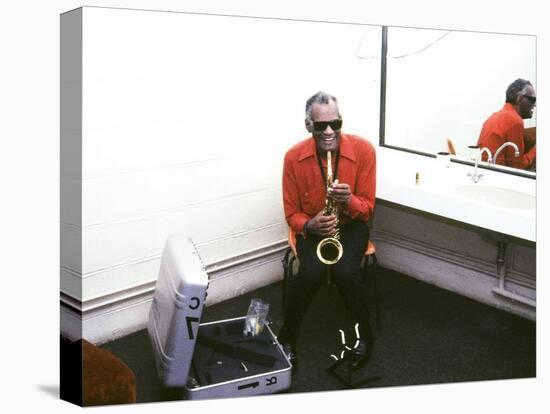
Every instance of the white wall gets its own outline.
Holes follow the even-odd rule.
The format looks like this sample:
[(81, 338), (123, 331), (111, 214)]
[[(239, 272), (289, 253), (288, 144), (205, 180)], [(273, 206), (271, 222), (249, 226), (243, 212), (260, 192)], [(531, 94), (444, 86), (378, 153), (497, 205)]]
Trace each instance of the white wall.
[[(307, 134), (303, 125), (305, 99), (321, 89), (339, 97), (346, 130), (378, 141), (381, 27), (374, 26), (93, 8), (82, 9), (82, 114), (81, 139), (82, 155), (82, 186), (71, 186), (68, 177), (62, 177), (65, 193), (75, 195), (82, 191), (82, 217), (67, 210), (62, 218), (62, 233), (67, 241), (62, 252), (62, 292), (67, 302), (80, 301), (84, 314), (84, 335), (95, 308), (106, 307), (153, 289), (164, 241), (171, 232), (191, 235), (211, 273), (210, 304), (280, 279), (283, 272), (273, 257), (285, 248), (287, 228), (282, 209), (281, 178), (284, 151)], [(221, 263), (225, 269), (232, 260), (242, 266), (244, 256), (256, 271), (216, 274)], [(78, 253), (82, 240), (82, 261)]]

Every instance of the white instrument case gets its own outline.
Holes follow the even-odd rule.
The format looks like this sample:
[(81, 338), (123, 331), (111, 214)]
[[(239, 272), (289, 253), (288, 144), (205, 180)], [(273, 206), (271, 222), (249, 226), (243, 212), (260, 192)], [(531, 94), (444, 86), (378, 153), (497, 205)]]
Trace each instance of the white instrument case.
[(289, 388), (291, 381), (291, 364), (267, 323), (260, 335), (251, 337), (242, 334), (246, 317), (242, 317), (200, 324), (201, 317), (207, 295), (208, 277), (197, 251), (191, 240), (182, 236), (170, 236), (166, 243), (161, 262), (161, 266), (148, 321), (148, 331), (154, 351), (159, 378), (167, 387), (184, 387), (187, 399), (202, 399), (245, 396), (276, 393)]

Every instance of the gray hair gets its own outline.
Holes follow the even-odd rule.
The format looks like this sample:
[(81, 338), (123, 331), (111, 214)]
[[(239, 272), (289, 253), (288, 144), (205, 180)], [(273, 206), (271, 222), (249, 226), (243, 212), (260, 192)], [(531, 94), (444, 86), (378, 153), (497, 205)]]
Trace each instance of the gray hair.
[(513, 82), (509, 85), (506, 91), (506, 103), (516, 104), (517, 102), (518, 94), (519, 96), (527, 84), (532, 86), (530, 81), (519, 78)]
[(313, 104), (317, 103), (318, 104), (329, 104), (331, 101), (335, 103), (338, 110), (338, 103), (337, 98), (322, 91), (319, 91), (308, 99), (306, 102), (305, 111), (306, 119), (311, 120), (311, 113)]

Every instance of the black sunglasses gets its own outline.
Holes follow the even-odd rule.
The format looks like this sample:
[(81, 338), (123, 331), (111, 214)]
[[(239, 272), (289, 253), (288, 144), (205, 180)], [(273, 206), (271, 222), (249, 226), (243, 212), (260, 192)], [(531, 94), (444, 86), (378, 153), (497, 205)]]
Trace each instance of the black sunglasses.
[(332, 130), (337, 131), (335, 130), (340, 130), (342, 126), (342, 120), (340, 119), (334, 119), (336, 120), (326, 121), (314, 121), (313, 123), (313, 127), (315, 131), (320, 132), (324, 131), (327, 127), (328, 126), (330, 126)]
[(524, 95), (520, 95), (525, 98), (532, 104), (536, 104), (536, 97), (534, 96)]

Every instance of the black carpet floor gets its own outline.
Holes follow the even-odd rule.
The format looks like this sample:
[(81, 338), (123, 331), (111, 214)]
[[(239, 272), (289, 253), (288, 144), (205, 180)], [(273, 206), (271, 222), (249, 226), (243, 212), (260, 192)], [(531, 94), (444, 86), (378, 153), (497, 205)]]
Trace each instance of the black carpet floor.
[[(379, 269), (378, 283), (381, 296), (381, 323), (376, 333), (376, 342), (371, 361), (366, 367), (354, 373), (352, 380), (358, 381), (364, 378), (380, 377), (376, 380), (365, 384), (360, 388), (399, 386), (536, 377), (536, 326), (534, 322), (510, 314), (389, 270)], [(342, 349), (340, 329), (345, 329), (347, 342), (353, 344), (355, 337), (353, 325), (335, 288), (322, 287), (308, 311), (297, 347), (299, 367), (292, 377), (291, 393), (337, 390), (347, 388), (340, 380), (325, 370), (335, 361), (329, 354), (338, 354)], [(150, 402), (183, 399), (183, 389), (168, 389), (159, 382), (146, 329), (101, 346), (121, 358), (136, 374), (137, 402)], [(282, 283), (276, 283), (209, 307), (205, 308), (202, 323), (246, 315), (251, 298), (260, 298), (270, 303), (271, 327), (276, 334), (282, 325)]]

